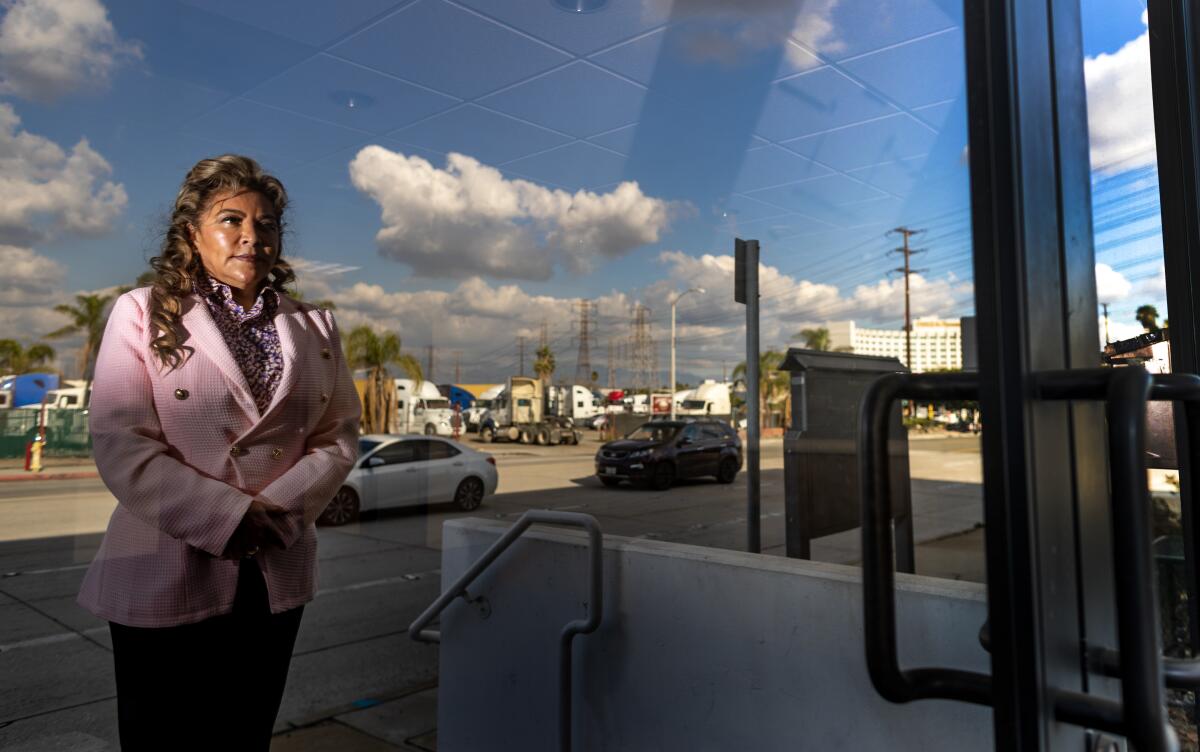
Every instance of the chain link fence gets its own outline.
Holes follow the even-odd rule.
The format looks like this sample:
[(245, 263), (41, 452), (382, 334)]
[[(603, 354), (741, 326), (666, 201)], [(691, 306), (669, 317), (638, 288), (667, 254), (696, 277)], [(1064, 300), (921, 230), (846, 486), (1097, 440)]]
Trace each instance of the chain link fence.
[(39, 425), (44, 425), (45, 445), (42, 450), (44, 456), (89, 456), (91, 450), (87, 411), (71, 409), (8, 409), (0, 410), (0, 458), (19, 458), (25, 455), (27, 444), (37, 436)]

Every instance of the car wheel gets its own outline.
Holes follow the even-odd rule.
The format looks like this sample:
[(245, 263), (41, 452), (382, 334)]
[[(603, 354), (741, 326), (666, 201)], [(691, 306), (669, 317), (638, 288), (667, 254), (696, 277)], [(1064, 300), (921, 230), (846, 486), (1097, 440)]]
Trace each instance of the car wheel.
[(351, 488), (343, 486), (335, 495), (317, 520), (318, 524), (329, 526), (341, 526), (357, 519), (360, 512), (360, 504), (358, 494)]
[(536, 430), (535, 438), (536, 444), (543, 446), (550, 444), (550, 436), (549, 431), (545, 428), (541, 428)]
[(660, 462), (655, 466), (651, 480), (651, 487), (655, 490), (663, 491), (668, 489), (673, 485), (675, 478), (675, 468), (670, 462)]
[(732, 457), (726, 457), (720, 462), (716, 476), (717, 482), (725, 484), (732, 483), (735, 479), (739, 469), (737, 460)]
[(478, 478), (468, 477), (460, 483), (455, 493), (454, 502), (462, 511), (471, 511), (479, 507), (482, 502), (484, 494), (484, 485)]
[(495, 433), (494, 429), (490, 427), (482, 427), (479, 431), (480, 440), (485, 443), (492, 443), (495, 438)]
[(519, 442), (522, 444), (530, 444), (532, 439), (529, 432), (523, 429), (520, 433)]
[(611, 477), (598, 476), (602, 484), (607, 487), (615, 487), (620, 483), (620, 479)]
[(436, 427), (432, 424), (426, 424), (424, 431), (425, 436), (431, 436), (436, 435)]

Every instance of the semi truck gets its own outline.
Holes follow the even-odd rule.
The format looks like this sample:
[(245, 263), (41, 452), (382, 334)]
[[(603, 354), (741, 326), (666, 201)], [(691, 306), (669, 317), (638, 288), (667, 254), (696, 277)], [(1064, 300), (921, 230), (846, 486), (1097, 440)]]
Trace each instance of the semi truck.
[(397, 401), (396, 406), (397, 414), (396, 429), (398, 433), (415, 433), (429, 435), (451, 436), (453, 432), (451, 421), (453, 410), (449, 400), (441, 394), (436, 385), (429, 381), (416, 382), (410, 379), (395, 379)]
[(587, 387), (578, 384), (569, 386), (551, 386), (547, 388), (548, 404), (548, 413), (563, 418), (570, 418), (576, 424), (585, 425), (592, 419), (603, 412), (603, 406), (599, 398)]
[(59, 378), (57, 374), (45, 373), (31, 373), (18, 375), (8, 375), (0, 378), (0, 408), (26, 407), (37, 408), (41, 406), (43, 398), (48, 391), (59, 388)]
[(681, 416), (707, 416), (717, 418), (728, 418), (732, 412), (731, 398), (729, 385), (711, 380), (707, 380), (683, 396), (682, 400), (677, 402), (676, 415)]
[(480, 428), (480, 440), (486, 443), (498, 440), (517, 441), (526, 444), (550, 445), (565, 444), (578, 444), (582, 437), (570, 418), (553, 415), (548, 412), (544, 385), (541, 380), (527, 377), (510, 377), (503, 392), (492, 401), (492, 406), (482, 418)]

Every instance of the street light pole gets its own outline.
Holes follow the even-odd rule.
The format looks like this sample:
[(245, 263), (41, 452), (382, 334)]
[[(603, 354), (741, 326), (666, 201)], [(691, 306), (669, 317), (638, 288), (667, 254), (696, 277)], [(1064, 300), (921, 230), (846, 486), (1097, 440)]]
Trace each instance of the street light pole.
[(705, 293), (704, 288), (691, 288), (675, 296), (671, 304), (670, 363), (670, 382), (669, 386), (670, 398), (670, 420), (676, 420), (676, 409), (674, 396), (676, 389), (676, 306), (680, 299), (689, 293), (695, 292), (701, 294)]

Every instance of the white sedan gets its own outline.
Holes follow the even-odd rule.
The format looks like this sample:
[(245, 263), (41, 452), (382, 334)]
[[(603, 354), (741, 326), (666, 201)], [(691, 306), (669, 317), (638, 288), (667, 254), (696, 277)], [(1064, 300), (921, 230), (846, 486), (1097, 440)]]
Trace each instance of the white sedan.
[(381, 509), (453, 502), (462, 510), (469, 511), (478, 507), (486, 495), (494, 494), (499, 480), (494, 457), (452, 440), (429, 436), (372, 434), (361, 437), (359, 458), (347, 479), (318, 520), (318, 524), (341, 525), (357, 519), (360, 513), (376, 511)]

